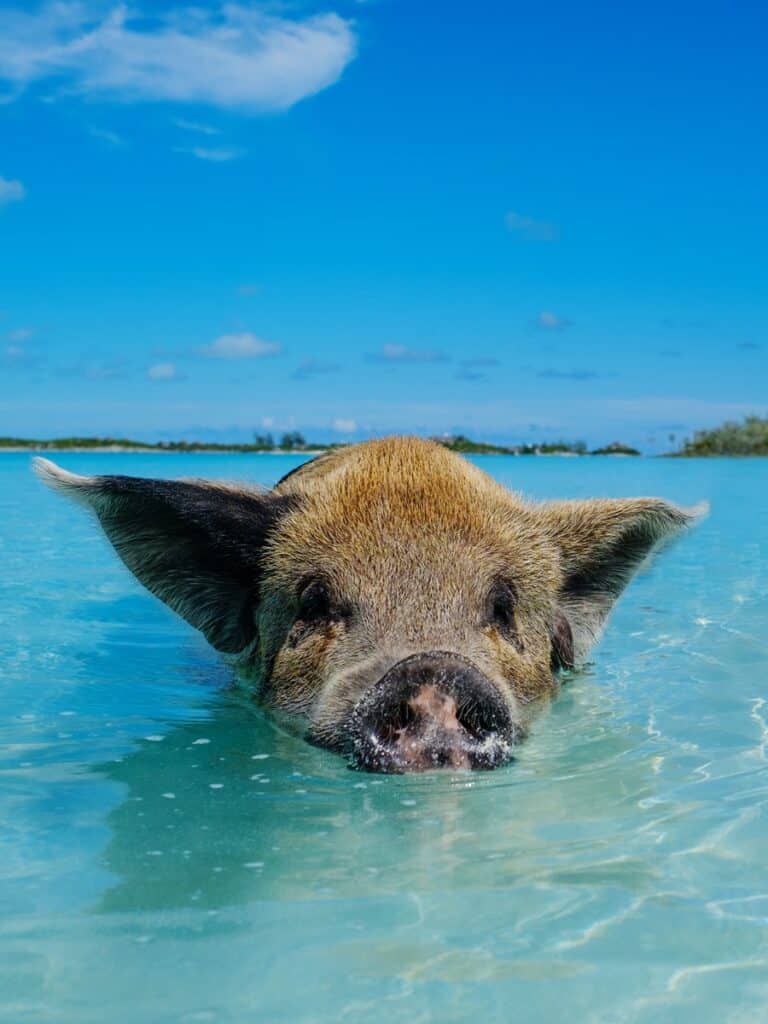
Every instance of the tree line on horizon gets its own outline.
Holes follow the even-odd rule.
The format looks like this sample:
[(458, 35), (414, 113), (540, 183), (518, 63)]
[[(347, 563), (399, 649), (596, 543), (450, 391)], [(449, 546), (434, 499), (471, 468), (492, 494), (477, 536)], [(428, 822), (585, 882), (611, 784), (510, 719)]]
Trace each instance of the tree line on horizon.
[[(317, 443), (310, 441), (298, 430), (284, 431), (277, 441), (272, 433), (254, 433), (252, 441), (245, 443), (229, 443), (179, 440), (173, 441), (143, 442), (125, 438), (101, 437), (68, 437), (44, 440), (13, 437), (0, 437), (0, 448), (47, 450), (118, 448), (152, 451), (185, 452), (209, 451), (216, 452), (270, 452), (297, 453), (329, 450), (345, 446), (349, 442)], [(671, 457), (732, 456), (768, 455), (768, 417), (750, 415), (741, 422), (728, 421), (718, 427), (696, 431), (692, 438), (684, 440), (680, 448), (667, 454)], [(454, 451), (465, 454), (495, 454), (518, 455), (556, 454), (575, 455), (641, 455), (638, 449), (616, 442), (590, 450), (584, 441), (569, 442), (564, 440), (534, 444), (502, 445), (472, 439), (462, 434), (436, 436), (431, 439)]]

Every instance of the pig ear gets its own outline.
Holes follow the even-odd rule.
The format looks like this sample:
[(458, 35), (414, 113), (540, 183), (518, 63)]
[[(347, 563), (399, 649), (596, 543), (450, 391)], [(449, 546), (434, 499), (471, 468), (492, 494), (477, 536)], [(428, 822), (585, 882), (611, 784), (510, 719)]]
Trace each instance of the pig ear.
[(209, 642), (220, 651), (232, 653), (244, 650), (255, 637), (254, 612), (260, 584), (262, 546), (278, 521), (295, 503), (295, 499), (201, 481), (169, 481), (120, 476), (80, 477), (38, 457), (33, 468), (45, 483), (93, 510), (119, 556), (141, 583), (206, 636)]
[(547, 533), (560, 549), (564, 576), (560, 597), (560, 607), (570, 626), (573, 640), (573, 657), (576, 662), (583, 659), (600, 634), (610, 610), (644, 560), (655, 550), (706, 513), (707, 505), (685, 510), (660, 499), (640, 498), (636, 499), (552, 502), (539, 507), (539, 511)]

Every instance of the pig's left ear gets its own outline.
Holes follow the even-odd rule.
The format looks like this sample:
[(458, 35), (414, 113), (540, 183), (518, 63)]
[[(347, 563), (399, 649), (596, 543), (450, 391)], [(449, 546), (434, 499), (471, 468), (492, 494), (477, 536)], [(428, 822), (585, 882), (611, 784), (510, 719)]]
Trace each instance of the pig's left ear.
[(261, 493), (203, 481), (171, 481), (122, 476), (77, 476), (44, 459), (37, 458), (33, 468), (44, 482), (94, 511), (116, 552), (142, 584), (205, 635), (209, 642), (221, 652), (236, 653), (245, 649), (255, 637), (255, 608), (259, 593), (262, 548), (279, 519), (293, 507), (297, 499), (266, 492)]
[(560, 548), (564, 577), (560, 598), (560, 608), (569, 623), (573, 639), (573, 662), (581, 661), (599, 636), (611, 608), (641, 564), (652, 552), (706, 513), (706, 505), (691, 509), (683, 509), (659, 499), (640, 498), (636, 499), (551, 502), (538, 508), (546, 533)]

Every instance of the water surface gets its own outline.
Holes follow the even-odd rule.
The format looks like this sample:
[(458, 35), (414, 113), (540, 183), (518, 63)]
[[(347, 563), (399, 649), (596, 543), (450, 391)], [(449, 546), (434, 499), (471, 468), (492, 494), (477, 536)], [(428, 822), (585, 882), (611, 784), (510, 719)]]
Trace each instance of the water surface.
[[(481, 458), (476, 462), (505, 483), (539, 497), (658, 494), (686, 504), (710, 498), (712, 515), (638, 577), (622, 599), (589, 666), (568, 681), (554, 707), (538, 720), (516, 763), (488, 775), (449, 774), (400, 778), (355, 775), (341, 760), (280, 731), (253, 707), (204, 640), (138, 586), (84, 513), (44, 489), (30, 474), (28, 455), (2, 454), (0, 469), (0, 1020), (15, 1024), (169, 1024), (173, 1022), (450, 1022), (483, 1021), (744, 1024), (768, 1020), (768, 514), (768, 461), (520, 458)], [(286, 456), (63, 454), (57, 460), (73, 471), (216, 477), (272, 483), (300, 460)]]

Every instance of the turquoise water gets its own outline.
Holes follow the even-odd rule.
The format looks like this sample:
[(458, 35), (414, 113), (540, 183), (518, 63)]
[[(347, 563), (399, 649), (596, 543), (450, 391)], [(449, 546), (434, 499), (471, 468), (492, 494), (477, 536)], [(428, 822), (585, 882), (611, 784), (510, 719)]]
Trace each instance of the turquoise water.
[[(87, 517), (33, 480), (26, 455), (2, 454), (0, 472), (0, 1020), (14, 1024), (161, 1024), (181, 1022), (538, 1022), (743, 1024), (768, 1020), (768, 461), (687, 461), (541, 458), (476, 460), (504, 482), (540, 497), (658, 494), (688, 505), (709, 497), (712, 515), (633, 582), (589, 666), (568, 682), (553, 709), (539, 719), (516, 763), (490, 774), (378, 777), (354, 774), (340, 760), (276, 729), (233, 685), (230, 674), (202, 639), (134, 583)], [(58, 460), (73, 471), (236, 478), (271, 483), (299, 461), (288, 456), (68, 455)]]

